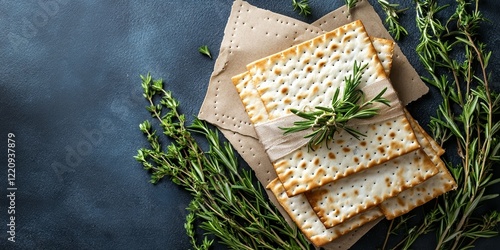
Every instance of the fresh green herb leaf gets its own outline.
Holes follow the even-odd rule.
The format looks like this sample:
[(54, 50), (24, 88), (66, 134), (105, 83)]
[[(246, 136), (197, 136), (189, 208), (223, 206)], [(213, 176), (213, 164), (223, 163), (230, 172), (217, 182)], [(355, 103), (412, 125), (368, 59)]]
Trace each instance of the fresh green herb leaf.
[(292, 0), (292, 2), (293, 10), (299, 12), (299, 15), (307, 16), (311, 14), (311, 9), (309, 5), (309, 1), (307, 0)]
[(204, 46), (200, 46), (198, 49), (198, 50), (201, 54), (205, 55), (210, 58), (212, 58), (211, 53), (207, 45), (202, 45)]
[(381, 96), (386, 92), (386, 87), (376, 96), (370, 100), (360, 104), (359, 101), (364, 99), (364, 94), (358, 87), (361, 82), (362, 73), (368, 64), (361, 66), (355, 61), (353, 67), (353, 73), (345, 78), (345, 87), (341, 96), (340, 92), (340, 88), (336, 88), (330, 107), (324, 107), (318, 106), (312, 111), (302, 111), (295, 109), (291, 109), (291, 112), (305, 119), (305, 120), (295, 122), (292, 127), (282, 128), (285, 134), (308, 130), (312, 130), (312, 132), (304, 137), (309, 138), (308, 147), (312, 150), (320, 144), (325, 142), (327, 147), (333, 139), (334, 135), (342, 130), (344, 130), (356, 138), (366, 135), (348, 126), (347, 122), (353, 119), (367, 119), (375, 116), (378, 112), (378, 108), (368, 107), (375, 103), (382, 103), (389, 106), (389, 101)]
[(344, 0), (346, 5), (348, 9), (349, 10), (353, 8), (357, 5), (358, 1), (359, 0)]
[(386, 0), (377, 0), (381, 7), (384, 12), (385, 12), (386, 16), (385, 22), (389, 25), (389, 32), (393, 35), (394, 39), (399, 40), (403, 36), (409, 35), (406, 29), (399, 23), (399, 14), (407, 10), (408, 8), (403, 9), (399, 9), (398, 10), (399, 4), (390, 3)]

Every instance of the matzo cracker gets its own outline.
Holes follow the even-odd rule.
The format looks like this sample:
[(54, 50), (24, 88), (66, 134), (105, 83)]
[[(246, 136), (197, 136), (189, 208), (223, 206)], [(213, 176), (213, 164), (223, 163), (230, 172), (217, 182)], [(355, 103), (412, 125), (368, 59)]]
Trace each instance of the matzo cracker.
[(355, 229), (369, 222), (377, 219), (383, 216), (382, 212), (376, 207), (355, 217), (348, 221), (335, 227), (327, 229), (318, 218), (312, 209), (306, 198), (303, 194), (292, 197), (288, 197), (281, 183), (278, 179), (275, 179), (266, 187), (273, 192), (280, 204), (287, 212), (305, 236), (316, 246), (322, 246)]

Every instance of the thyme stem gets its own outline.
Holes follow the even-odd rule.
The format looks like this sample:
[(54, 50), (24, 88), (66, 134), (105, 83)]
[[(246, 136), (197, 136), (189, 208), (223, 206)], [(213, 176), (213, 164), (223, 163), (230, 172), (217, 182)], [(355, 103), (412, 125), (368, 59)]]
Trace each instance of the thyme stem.
[(394, 222), (394, 220), (391, 220), (389, 227), (386, 234), (382, 248), (383, 250), (387, 248), (387, 244), (390, 237), (391, 232), (393, 228)]

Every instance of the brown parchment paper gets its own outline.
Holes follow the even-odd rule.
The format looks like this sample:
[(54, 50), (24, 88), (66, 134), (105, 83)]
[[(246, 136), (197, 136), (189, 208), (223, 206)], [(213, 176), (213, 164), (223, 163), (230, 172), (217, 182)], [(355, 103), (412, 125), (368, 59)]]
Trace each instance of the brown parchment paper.
[[(365, 0), (360, 0), (355, 8), (348, 12), (346, 8), (342, 7), (324, 16), (312, 24), (308, 24), (295, 19), (252, 6), (245, 1), (235, 0), (233, 4), (230, 16), (224, 31), (223, 39), (210, 81), (206, 96), (199, 113), (199, 118), (217, 126), (224, 135), (254, 171), (257, 177), (264, 187), (271, 181), (277, 177), (273, 167), (258, 139), (252, 124), (231, 81), (231, 77), (246, 71), (247, 64), (259, 59), (315, 37), (325, 32), (361, 18), (369, 35), (392, 39), (384, 27), (380, 18), (369, 3)], [(393, 67), (391, 75), (391, 81), (401, 100), (405, 105), (417, 99), (427, 92), (428, 90), (399, 48), (395, 46)], [(363, 235), (377, 223), (372, 222), (338, 239), (323, 248), (327, 249), (348, 249)], [(290, 224), (293, 224), (287, 213), (283, 210), (271, 192), (266, 190), (271, 200)]]

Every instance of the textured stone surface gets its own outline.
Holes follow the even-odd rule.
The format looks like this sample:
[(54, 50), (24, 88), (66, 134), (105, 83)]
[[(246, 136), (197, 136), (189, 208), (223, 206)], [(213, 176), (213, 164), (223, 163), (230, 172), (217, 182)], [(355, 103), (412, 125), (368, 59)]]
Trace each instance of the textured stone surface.
[[(142, 99), (139, 75), (149, 72), (155, 77), (163, 78), (182, 104), (182, 110), (190, 118), (197, 113), (202, 102), (215, 61), (200, 55), (196, 49), (201, 45), (207, 44), (216, 58), (232, 1), (217, 0), (202, 2), (182, 1), (98, 1), (40, 0), (16, 1), (0, 0), (0, 141), (0, 152), (6, 152), (7, 132), (16, 133), (16, 216), (17, 232), (15, 244), (6, 243), (7, 213), (5, 209), (7, 181), (5, 163), (0, 176), (0, 224), (2, 224), (0, 249), (64, 249), (68, 248), (125, 249), (187, 249), (191, 246), (183, 228), (185, 209), (191, 197), (167, 180), (155, 186), (148, 183), (149, 176), (133, 158), (137, 149), (147, 143), (138, 129), (138, 124), (149, 116), (144, 108), (146, 102)], [(314, 16), (303, 18), (294, 13), (290, 1), (248, 1), (253, 5), (303, 20), (310, 23), (340, 6), (342, 1), (310, 1)], [(404, 53), (419, 73), (424, 73), (414, 51), (419, 36), (414, 28), (414, 11), (407, 11), (402, 20), (411, 35), (398, 42)], [(500, 38), (495, 19), (500, 6), (497, 1), (484, 2), (484, 15), (494, 21), (483, 28), (489, 35), (485, 39), (490, 49), (500, 48)], [(409, 107), (410, 112), (425, 126), (429, 116), (435, 114), (437, 92), (432, 92)], [(373, 240), (385, 237), (385, 226), (382, 222), (378, 230), (373, 230), (355, 245), (353, 249), (375, 248)], [(492, 249), (497, 238), (475, 244), (481, 249)], [(493, 53), (490, 69), (499, 68), (500, 53)], [(492, 81), (498, 83), (500, 72), (493, 70)], [(413, 1), (401, 1), (402, 6), (413, 7)], [(0, 153), (0, 162), (6, 163), (7, 153)], [(489, 208), (499, 208), (499, 201), (494, 201)], [(369, 1), (378, 9), (376, 1)]]

